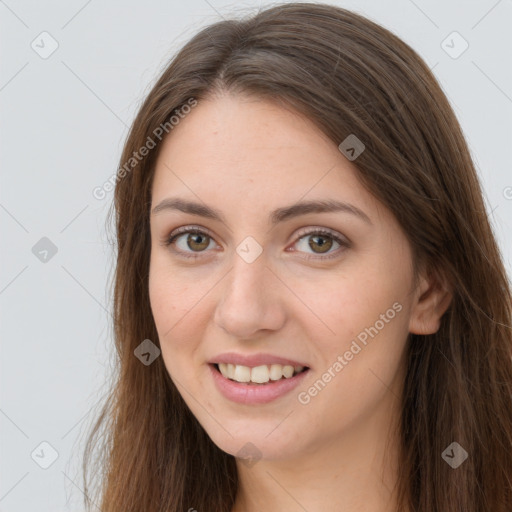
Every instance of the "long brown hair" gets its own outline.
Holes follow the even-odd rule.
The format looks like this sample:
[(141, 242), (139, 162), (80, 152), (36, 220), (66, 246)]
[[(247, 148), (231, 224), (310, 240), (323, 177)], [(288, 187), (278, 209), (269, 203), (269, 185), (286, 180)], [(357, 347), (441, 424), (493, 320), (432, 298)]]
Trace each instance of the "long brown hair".
[[(351, 133), (364, 143), (365, 149), (354, 162), (362, 183), (394, 214), (412, 245), (415, 265), (421, 263), (434, 275), (443, 275), (453, 290), (452, 302), (437, 333), (425, 336), (410, 334), (407, 345), (407, 368), (402, 402), (400, 470), (398, 484), (400, 511), (510, 512), (512, 506), (512, 371), (511, 288), (487, 215), (477, 174), (456, 116), (427, 64), (405, 43), (389, 31), (362, 16), (338, 7), (320, 4), (293, 3), (271, 7), (245, 19), (220, 21), (198, 32), (171, 61), (143, 103), (127, 137), (116, 182), (114, 202), (117, 245), (113, 306), (117, 370), (113, 387), (88, 438), (83, 465), (86, 505), (98, 504), (103, 512), (174, 512), (188, 510), (230, 512), (238, 484), (235, 458), (215, 446), (184, 402), (170, 378), (161, 357), (146, 367), (134, 355), (134, 350), (146, 338), (159, 345), (148, 294), (150, 247), (149, 211), (152, 181), (160, 143), (154, 132), (192, 98), (198, 102), (218, 91), (248, 94), (275, 102), (308, 116), (337, 146)], [(458, 442), (468, 454), (467, 460), (454, 470), (441, 455), (452, 442)], [(94, 495), (87, 483), (93, 448), (99, 448), (94, 474), (101, 478)], [(133, 160), (128, 171), (125, 164), (147, 143), (150, 137), (157, 144), (144, 158)]]

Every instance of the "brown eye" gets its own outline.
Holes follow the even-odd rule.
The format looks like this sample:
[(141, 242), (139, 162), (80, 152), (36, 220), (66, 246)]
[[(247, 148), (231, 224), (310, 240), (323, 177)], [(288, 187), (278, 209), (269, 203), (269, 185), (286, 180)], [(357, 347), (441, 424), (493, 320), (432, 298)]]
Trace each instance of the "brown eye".
[(312, 259), (325, 260), (341, 256), (341, 252), (351, 246), (350, 242), (342, 235), (323, 228), (316, 229), (299, 233), (299, 237), (295, 244), (297, 252), (304, 253), (304, 259)]
[(207, 234), (199, 233), (191, 233), (187, 235), (186, 241), (187, 247), (194, 251), (202, 251), (208, 247), (210, 242), (210, 238)]
[(201, 253), (205, 252), (213, 241), (212, 237), (206, 233), (200, 230), (191, 228), (181, 228), (173, 233), (165, 240), (164, 245), (169, 246), (176, 246), (171, 249), (182, 257), (195, 258), (200, 257)]
[(331, 237), (323, 235), (313, 235), (315, 236), (310, 236), (308, 244), (311, 249), (315, 252), (324, 253), (330, 250), (333, 245), (333, 240)]

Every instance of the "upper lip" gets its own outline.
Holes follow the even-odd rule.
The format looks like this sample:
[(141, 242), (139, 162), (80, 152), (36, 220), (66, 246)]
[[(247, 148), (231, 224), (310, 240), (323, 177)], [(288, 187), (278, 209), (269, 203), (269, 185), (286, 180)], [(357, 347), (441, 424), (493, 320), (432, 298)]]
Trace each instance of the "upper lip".
[(209, 363), (214, 364), (222, 363), (240, 365), (251, 367), (266, 365), (277, 364), (294, 366), (301, 366), (306, 367), (308, 366), (304, 363), (283, 357), (266, 353), (250, 354), (239, 354), (232, 352), (217, 355), (210, 360)]

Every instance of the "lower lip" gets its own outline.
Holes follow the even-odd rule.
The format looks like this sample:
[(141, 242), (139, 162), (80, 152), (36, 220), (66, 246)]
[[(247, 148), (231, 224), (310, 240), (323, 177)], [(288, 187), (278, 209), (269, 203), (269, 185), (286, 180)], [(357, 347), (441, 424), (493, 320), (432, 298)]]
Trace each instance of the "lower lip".
[(283, 378), (277, 381), (269, 381), (269, 383), (261, 384), (239, 383), (224, 377), (212, 364), (208, 364), (218, 390), (228, 399), (235, 402), (243, 404), (262, 404), (270, 402), (288, 393), (301, 383), (305, 376), (309, 371), (309, 369), (298, 374), (290, 378)]

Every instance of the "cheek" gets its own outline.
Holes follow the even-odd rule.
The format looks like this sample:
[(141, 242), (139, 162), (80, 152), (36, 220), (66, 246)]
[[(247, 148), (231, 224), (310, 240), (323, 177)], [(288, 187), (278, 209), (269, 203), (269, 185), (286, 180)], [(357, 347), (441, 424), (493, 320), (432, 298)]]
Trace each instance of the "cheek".
[(194, 299), (188, 284), (179, 279), (179, 273), (174, 269), (167, 268), (156, 257), (151, 260), (148, 286), (151, 309), (158, 334), (163, 355), (165, 361), (170, 353), (179, 352), (180, 347), (186, 348), (185, 340), (193, 339), (192, 333), (186, 331), (187, 321), (192, 313), (194, 304), (198, 301)]
[(298, 391), (297, 399), (308, 425), (316, 423), (319, 430), (326, 436), (337, 436), (342, 429), (359, 424), (365, 418), (389, 414), (398, 403), (397, 398), (400, 394), (401, 375), (405, 342), (407, 338), (407, 324), (403, 319), (406, 315), (404, 308), (379, 330), (375, 328), (375, 320), (351, 319), (351, 325), (338, 324), (336, 340), (328, 344), (324, 338), (322, 349), (322, 361), (309, 381)]
[(158, 254), (151, 258), (148, 287), (151, 309), (158, 334), (164, 363), (169, 373), (181, 382), (188, 382), (195, 371), (203, 367), (204, 361), (199, 349), (206, 329), (211, 318), (211, 301), (207, 292), (215, 285), (211, 281), (212, 277), (204, 275), (191, 275), (190, 270), (184, 270), (169, 264), (165, 255)]
[(150, 275), (149, 284), (149, 291), (150, 303), (157, 330), (162, 341), (163, 341), (164, 333), (168, 332), (177, 321), (180, 315), (177, 297), (182, 296), (181, 290), (179, 290), (175, 287), (171, 287), (169, 282), (156, 273)]
[(201, 285), (192, 283), (186, 273), (175, 267), (170, 265), (164, 251), (157, 247), (152, 253), (150, 263), (149, 278), (148, 282), (150, 303), (157, 329), (160, 335), (169, 335), (177, 329), (180, 325), (179, 321), (191, 311), (201, 298)]
[(406, 270), (399, 272), (390, 265), (369, 264), (366, 260), (364, 267), (353, 267), (332, 279), (320, 280), (322, 293), (312, 293), (303, 286), (302, 291), (307, 303), (329, 329), (319, 329), (319, 320), (312, 315), (307, 316), (307, 330), (320, 358), (316, 377), (330, 370), (336, 377), (326, 375), (325, 380), (334, 384), (326, 384), (331, 390), (323, 395), (325, 399), (343, 394), (349, 401), (366, 393), (368, 399), (386, 390), (384, 383), (391, 383), (399, 367), (408, 333), (409, 306), (408, 302), (409, 276)]
[(332, 313), (332, 327), (337, 335), (318, 339), (322, 347), (324, 367), (317, 369), (321, 379), (317, 386), (320, 390), (310, 402), (316, 402), (324, 417), (332, 417), (333, 423), (350, 421), (379, 407), (387, 393), (398, 396), (399, 390), (392, 387), (402, 368), (404, 349), (407, 340), (409, 306), (406, 301), (406, 296), (400, 286), (395, 286), (396, 282), (382, 281), (377, 285), (366, 282), (365, 287), (351, 286), (347, 282), (343, 292), (339, 291), (333, 300)]
[(380, 315), (385, 314), (389, 310), (388, 318), (397, 316), (393, 306), (396, 301), (402, 304), (407, 283), (405, 274), (400, 278), (390, 275), (389, 270), (385, 273), (368, 270), (369, 266), (365, 264), (364, 268), (353, 267), (344, 269), (342, 273), (334, 273), (316, 276), (314, 280), (306, 280), (296, 279), (293, 283), (293, 290), (305, 307), (300, 306), (306, 312), (301, 321), (307, 323), (309, 334), (321, 340), (333, 349), (340, 349), (344, 340), (349, 340), (377, 322), (381, 325)]

